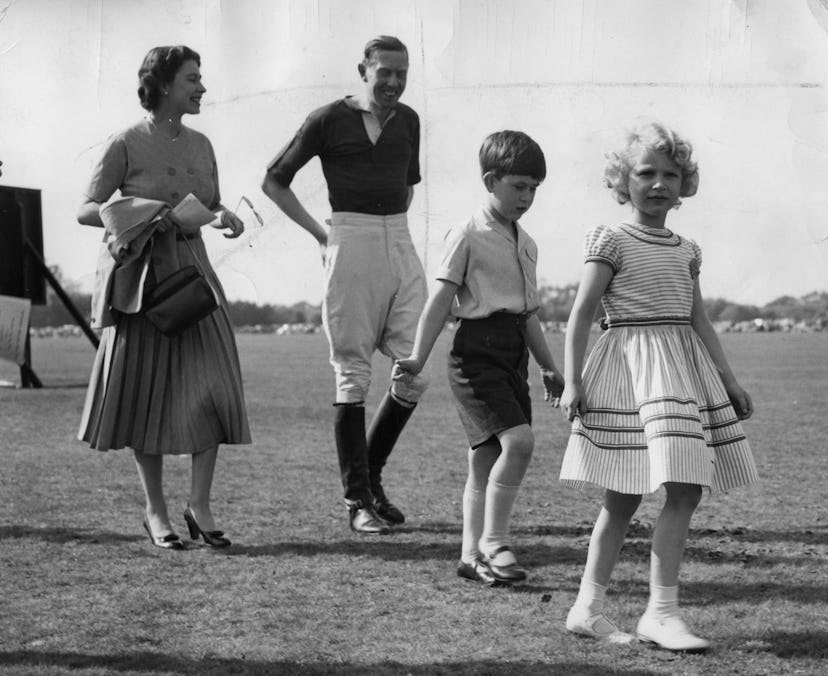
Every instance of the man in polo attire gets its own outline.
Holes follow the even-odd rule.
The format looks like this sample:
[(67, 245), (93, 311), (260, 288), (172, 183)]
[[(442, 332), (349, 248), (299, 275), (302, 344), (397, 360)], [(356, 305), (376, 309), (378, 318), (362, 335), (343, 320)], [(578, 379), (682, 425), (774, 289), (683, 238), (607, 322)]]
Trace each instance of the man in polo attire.
[[(381, 483), (381, 470), (425, 387), (425, 381), (417, 376), (405, 383), (394, 382), (382, 400), (366, 433), (364, 405), (370, 384), (373, 352), (378, 349), (392, 360), (410, 355), (418, 319), (428, 294), (423, 269), (409, 235), (406, 212), (413, 196), (413, 186), (419, 182), (419, 118), (414, 110), (398, 101), (406, 86), (408, 55), (405, 45), (395, 37), (380, 36), (368, 42), (358, 70), (364, 85), (359, 95), (343, 97), (312, 112), (290, 142), (269, 163), (262, 189), (288, 217), (310, 233), (322, 247), (325, 271), (323, 325), (330, 344), (330, 359), (336, 378), (334, 433), (351, 529), (357, 532), (387, 534), (390, 525), (404, 522), (404, 515), (388, 500)], [(332, 211), (329, 230), (307, 212), (289, 186), (296, 173), (314, 156), (320, 157)]]

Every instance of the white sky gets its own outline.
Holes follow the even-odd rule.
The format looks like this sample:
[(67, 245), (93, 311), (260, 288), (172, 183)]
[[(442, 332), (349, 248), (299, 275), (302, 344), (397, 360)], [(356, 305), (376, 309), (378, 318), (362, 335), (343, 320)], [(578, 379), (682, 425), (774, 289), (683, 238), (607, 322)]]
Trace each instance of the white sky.
[[(312, 109), (359, 88), (356, 66), (367, 38), (379, 33), (397, 34), (410, 48), (411, 66), (405, 101), (419, 112), (423, 126), (422, 175), (410, 213), (411, 230), (429, 273), (436, 269), (445, 229), (470, 214), (483, 196), (475, 157), (482, 138), (504, 127), (528, 132), (546, 152), (549, 174), (523, 224), (540, 245), (539, 282), (558, 286), (579, 280), (583, 233), (595, 224), (620, 220), (628, 214), (601, 185), (604, 151), (615, 147), (620, 132), (639, 116), (656, 117), (674, 126), (694, 143), (701, 172), (700, 192), (669, 217), (667, 226), (698, 241), (704, 250), (702, 280), (704, 295), (760, 304), (781, 296), (828, 290), (828, 240), (828, 168), (828, 0), (383, 0), (0, 0), (0, 184), (42, 189), (45, 257), (85, 289), (91, 289), (100, 231), (76, 224), (75, 212), (105, 137), (141, 119), (136, 74), (144, 54), (154, 45), (184, 43), (201, 53), (206, 94), (201, 114), (184, 122), (210, 136), (218, 156), (223, 202), (233, 209), (242, 193), (251, 199), (267, 224), (234, 242), (207, 232), (208, 249), (230, 298), (281, 304), (321, 300), (321, 266), (315, 242), (277, 210), (259, 190), (265, 166)], [(317, 159), (297, 175), (293, 188), (320, 221), (328, 216), (326, 191)], [(239, 211), (250, 227), (255, 223), (244, 208)]]

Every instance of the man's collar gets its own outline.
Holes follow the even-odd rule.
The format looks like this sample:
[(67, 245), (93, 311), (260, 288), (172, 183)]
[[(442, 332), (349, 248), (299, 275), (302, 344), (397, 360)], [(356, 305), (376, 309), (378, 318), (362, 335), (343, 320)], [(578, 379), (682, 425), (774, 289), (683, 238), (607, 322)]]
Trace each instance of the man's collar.
[[(350, 108), (373, 116), (378, 119), (379, 119), (377, 115), (357, 95), (348, 95), (344, 97), (345, 104)], [(396, 108), (392, 108), (383, 120), (383, 124), (393, 117), (396, 113)]]

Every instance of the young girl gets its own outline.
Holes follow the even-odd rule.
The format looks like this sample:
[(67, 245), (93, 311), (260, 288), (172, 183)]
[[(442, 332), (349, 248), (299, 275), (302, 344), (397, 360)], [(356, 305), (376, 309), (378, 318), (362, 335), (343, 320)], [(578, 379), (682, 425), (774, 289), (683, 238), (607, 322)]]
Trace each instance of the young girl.
[[(632, 640), (603, 614), (604, 596), (631, 519), (645, 494), (664, 487), (667, 499), (655, 525), (651, 552), (649, 605), (637, 625), (637, 637), (670, 650), (705, 651), (710, 642), (693, 634), (681, 619), (678, 607), (678, 573), (691, 517), (699, 502), (703, 487), (725, 490), (758, 480), (751, 452), (739, 420), (749, 418), (753, 411), (750, 396), (736, 381), (705, 311), (698, 280), (702, 254), (697, 244), (665, 228), (667, 213), (680, 204), (679, 198), (696, 194), (699, 173), (689, 143), (661, 124), (649, 123), (630, 133), (623, 151), (609, 154), (604, 180), (620, 204), (631, 202), (631, 217), (618, 225), (596, 227), (586, 235), (584, 272), (569, 321), (565, 349), (565, 387), (560, 406), (573, 424), (561, 471), (561, 481), (578, 487), (588, 482), (606, 488), (603, 506), (593, 529), (580, 590), (566, 621), (568, 631), (617, 643)], [(590, 326), (599, 302), (603, 301), (606, 328), (583, 367)]]
[(556, 406), (564, 383), (546, 343), (536, 312), (539, 306), (536, 278), (537, 245), (517, 221), (532, 205), (536, 189), (546, 176), (545, 158), (539, 145), (523, 132), (503, 131), (488, 135), (479, 150), (479, 162), (487, 199), (472, 217), (449, 232), (436, 284), (420, 319), (411, 356), (397, 361), (393, 378), (398, 382), (420, 373), (452, 308), (458, 321), (449, 358), (449, 379), (456, 406), (469, 441), (468, 476), (463, 495), (463, 537), (458, 576), (493, 586), (519, 582), (527, 577), (509, 546), (509, 523), (512, 509), (534, 448), (527, 370), (529, 352), (541, 367), (547, 401)]

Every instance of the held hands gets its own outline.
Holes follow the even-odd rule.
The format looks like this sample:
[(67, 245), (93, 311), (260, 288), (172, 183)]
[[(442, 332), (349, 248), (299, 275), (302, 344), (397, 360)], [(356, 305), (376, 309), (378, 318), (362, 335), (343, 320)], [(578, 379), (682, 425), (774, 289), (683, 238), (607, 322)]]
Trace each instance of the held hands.
[(243, 221), (235, 214), (228, 210), (221, 211), (221, 213), (217, 224), (213, 225), (216, 229), (230, 229), (230, 234), (225, 233), (223, 236), (231, 239), (239, 237), (244, 231), (245, 227)]
[(395, 361), (392, 371), (391, 379), (393, 380), (405, 382), (418, 375), (423, 370), (423, 364), (416, 358), (409, 357), (404, 359), (399, 359)]
[(544, 401), (549, 402), (553, 408), (557, 408), (560, 404), (561, 396), (564, 390), (564, 380), (561, 374), (555, 368), (549, 369), (541, 367), (540, 371), (542, 378), (544, 390)]
[(564, 414), (571, 423), (576, 416), (583, 415), (586, 411), (586, 399), (581, 384), (567, 383), (564, 388), (563, 393), (560, 399), (560, 405)]

